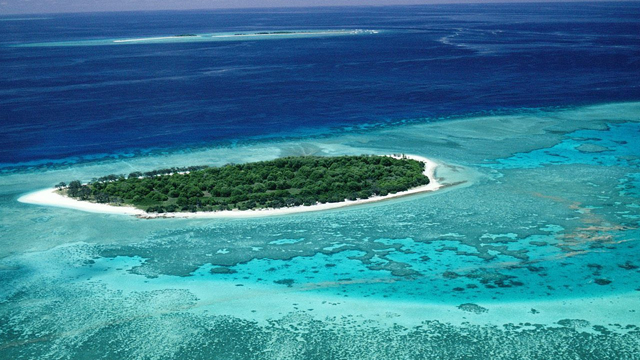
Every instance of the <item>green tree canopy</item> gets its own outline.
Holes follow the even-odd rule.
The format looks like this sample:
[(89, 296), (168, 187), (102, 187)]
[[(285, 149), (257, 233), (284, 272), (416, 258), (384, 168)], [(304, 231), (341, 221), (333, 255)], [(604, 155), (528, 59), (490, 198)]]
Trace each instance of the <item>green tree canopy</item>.
[(77, 180), (71, 181), (67, 187), (59, 186), (67, 195), (84, 200), (115, 204), (126, 203), (151, 212), (200, 211), (217, 211), (231, 209), (275, 208), (368, 198), (375, 195), (383, 196), (430, 183), (429, 178), (423, 174), (425, 163), (405, 158), (398, 159), (384, 156), (361, 155), (357, 156), (322, 157), (312, 156), (279, 158), (274, 160), (243, 164), (230, 164), (220, 167), (197, 167), (165, 169), (142, 173), (137, 171), (128, 175), (109, 175), (98, 178), (84, 186)]

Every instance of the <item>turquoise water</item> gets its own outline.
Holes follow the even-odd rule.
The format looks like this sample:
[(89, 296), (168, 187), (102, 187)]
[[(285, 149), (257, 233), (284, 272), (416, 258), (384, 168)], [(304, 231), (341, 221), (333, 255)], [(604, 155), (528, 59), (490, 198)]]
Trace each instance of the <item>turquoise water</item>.
[[(372, 358), (635, 359), (640, 349), (640, 261), (638, 257), (640, 234), (640, 102), (630, 102), (545, 110), (523, 110), (501, 115), (463, 118), (441, 122), (418, 122), (305, 139), (263, 142), (231, 147), (205, 148), (16, 171), (0, 178), (0, 359), (54, 358), (92, 359), (96, 358), (149, 359), (176, 358)], [(238, 163), (298, 154), (332, 155), (406, 153), (429, 157), (441, 163), (436, 175), (447, 187), (441, 191), (379, 203), (320, 212), (251, 219), (167, 219), (145, 220), (124, 216), (95, 214), (19, 203), (17, 197), (70, 178), (88, 180), (99, 175), (181, 165)]]

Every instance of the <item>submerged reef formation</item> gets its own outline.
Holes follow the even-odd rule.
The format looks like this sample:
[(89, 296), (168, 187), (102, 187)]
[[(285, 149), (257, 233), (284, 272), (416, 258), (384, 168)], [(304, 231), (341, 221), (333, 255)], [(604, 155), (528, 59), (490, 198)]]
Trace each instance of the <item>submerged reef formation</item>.
[[(524, 324), (504, 326), (453, 325), (434, 321), (425, 321), (419, 326), (408, 328), (399, 325), (387, 328), (354, 325), (354, 318), (317, 320), (302, 312), (294, 312), (264, 324), (228, 316), (195, 315), (187, 310), (153, 314), (134, 307), (124, 308), (109, 308), (111, 314), (122, 314), (118, 320), (106, 323), (89, 323), (83, 332), (60, 332), (66, 325), (74, 329), (72, 320), (78, 321), (77, 315), (56, 324), (57, 313), (46, 312), (55, 318), (35, 324), (42, 337), (42, 341), (25, 341), (27, 329), (0, 333), (4, 344), (2, 351), (7, 358), (26, 359), (48, 350), (51, 358), (93, 358), (114, 356), (121, 359), (172, 358), (206, 359), (217, 358), (252, 359), (364, 359), (387, 358), (434, 359), (637, 359), (639, 331), (637, 327), (619, 333), (595, 326), (592, 331), (580, 331), (586, 320), (567, 320), (559, 327), (550, 327), (537, 324)], [(135, 302), (151, 302), (165, 308), (182, 301), (186, 310), (196, 301), (179, 289), (171, 292), (136, 295)], [(0, 324), (8, 324), (16, 316), (5, 313), (0, 318)], [(131, 346), (122, 347), (120, 342), (127, 338)], [(104, 341), (105, 337), (118, 341)], [(37, 311), (45, 310), (43, 305)]]

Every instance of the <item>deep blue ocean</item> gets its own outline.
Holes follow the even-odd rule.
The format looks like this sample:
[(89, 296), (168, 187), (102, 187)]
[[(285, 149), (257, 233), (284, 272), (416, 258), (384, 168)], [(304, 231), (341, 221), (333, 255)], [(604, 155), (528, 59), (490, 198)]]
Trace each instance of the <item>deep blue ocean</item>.
[[(0, 16), (0, 165), (4, 167), (55, 160), (77, 161), (79, 156), (91, 158), (156, 149), (233, 143), (258, 138), (322, 134), (360, 125), (376, 125), (411, 119), (429, 119), (526, 108), (573, 106), (640, 99), (640, 6), (637, 2), (556, 4), (462, 5), (215, 11), (74, 14), (25, 17)], [(164, 36), (189, 33), (290, 30), (295, 29), (380, 29), (377, 35), (199, 43), (164, 43), (112, 46), (15, 47), (26, 44), (46, 42)]]

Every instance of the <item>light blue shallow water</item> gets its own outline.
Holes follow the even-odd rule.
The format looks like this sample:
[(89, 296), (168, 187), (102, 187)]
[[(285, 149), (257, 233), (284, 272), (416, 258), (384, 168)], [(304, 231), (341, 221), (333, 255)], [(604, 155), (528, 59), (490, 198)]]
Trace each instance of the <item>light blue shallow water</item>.
[[(640, 235), (640, 146), (640, 103), (620, 103), (555, 110), (524, 110), (505, 115), (464, 118), (446, 122), (405, 124), (324, 137), (187, 151), (17, 172), (0, 177), (0, 335), (2, 359), (48, 358), (207, 358), (215, 355), (231, 358), (549, 358), (635, 359), (639, 350), (640, 262), (637, 258)], [(167, 219), (147, 220), (17, 203), (19, 195), (71, 178), (88, 179), (98, 175), (186, 164), (244, 162), (295, 154), (323, 155), (400, 152), (430, 157), (442, 163), (436, 174), (448, 188), (438, 192), (369, 205), (319, 212), (254, 219)]]

